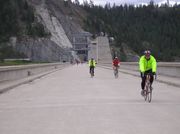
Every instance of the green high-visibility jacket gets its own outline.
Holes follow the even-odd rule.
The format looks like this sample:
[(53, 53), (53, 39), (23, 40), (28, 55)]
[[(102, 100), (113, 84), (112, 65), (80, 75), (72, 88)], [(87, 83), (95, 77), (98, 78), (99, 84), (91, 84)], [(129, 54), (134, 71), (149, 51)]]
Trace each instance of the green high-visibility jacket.
[(94, 60), (89, 60), (89, 67), (95, 67), (96, 65), (96, 61)]
[(157, 66), (156, 59), (151, 55), (150, 54), (150, 59), (148, 60), (144, 57), (146, 56), (141, 56), (140, 60), (139, 61), (139, 66), (140, 72), (144, 72), (149, 70), (152, 69), (152, 72), (156, 72), (157, 68)]

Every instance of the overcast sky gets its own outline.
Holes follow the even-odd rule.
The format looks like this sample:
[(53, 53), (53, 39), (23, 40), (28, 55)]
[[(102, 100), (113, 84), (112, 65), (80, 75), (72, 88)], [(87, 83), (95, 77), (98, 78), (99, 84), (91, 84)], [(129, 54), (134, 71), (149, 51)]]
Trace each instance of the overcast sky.
[[(136, 4), (134, 5), (139, 4), (144, 3), (142, 4), (147, 3), (151, 2), (149, 1), (151, 0), (91, 0), (95, 3), (93, 4), (100, 5), (105, 5), (107, 3), (111, 3), (111, 4), (115, 3), (116, 5), (125, 4), (125, 3), (128, 4)], [(170, 3), (171, 3), (175, 4), (176, 3), (180, 4), (180, 0), (168, 0), (171, 1)], [(154, 0), (155, 3), (159, 3), (162, 2), (160, 3), (164, 2), (163, 3), (167, 1), (167, 0)], [(81, 4), (83, 1), (83, 0), (79, 0)], [(90, 0), (86, 0), (88, 1)]]

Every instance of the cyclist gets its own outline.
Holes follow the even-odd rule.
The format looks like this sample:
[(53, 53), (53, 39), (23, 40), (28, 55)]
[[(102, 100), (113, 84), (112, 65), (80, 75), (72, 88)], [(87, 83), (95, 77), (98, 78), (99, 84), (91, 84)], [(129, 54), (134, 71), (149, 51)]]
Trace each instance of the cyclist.
[(117, 70), (120, 64), (120, 59), (119, 61), (118, 57), (115, 57), (113, 60), (112, 65), (113, 63), (113, 69), (116, 69), (117, 67)]
[(144, 91), (146, 76), (147, 72), (148, 73), (152, 74), (150, 80), (151, 85), (152, 85), (154, 78), (153, 74), (154, 75), (156, 74), (156, 70), (157, 66), (156, 59), (152, 56), (150, 51), (149, 50), (145, 50), (147, 51), (144, 51), (144, 55), (142, 56), (141, 57), (139, 61), (139, 67), (141, 74), (142, 81), (141, 84), (142, 92), (141, 90), (141, 95), (145, 94), (144, 93), (143, 91)]
[(115, 57), (113, 60), (112, 64), (113, 66), (114, 74), (115, 78), (118, 78), (118, 70), (120, 63), (119, 59), (117, 58), (119, 57)]
[(96, 66), (96, 61), (92, 58), (91, 58), (88, 63), (89, 63), (89, 65), (90, 71), (89, 69), (90, 75), (92, 70), (93, 73), (93, 77), (94, 75), (94, 69)]

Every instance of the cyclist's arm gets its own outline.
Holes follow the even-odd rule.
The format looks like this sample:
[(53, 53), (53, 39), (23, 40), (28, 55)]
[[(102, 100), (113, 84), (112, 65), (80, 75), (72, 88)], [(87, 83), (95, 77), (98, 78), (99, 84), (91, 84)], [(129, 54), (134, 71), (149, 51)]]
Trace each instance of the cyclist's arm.
[(120, 66), (120, 61), (118, 61), (118, 66)]
[(152, 72), (155, 73), (156, 73), (157, 67), (156, 59), (153, 57), (152, 60)]
[(143, 57), (141, 57), (139, 63), (139, 69), (141, 73), (144, 73), (145, 72), (144, 63)]
[(91, 66), (91, 62), (90, 59), (88, 63), (89, 67)]

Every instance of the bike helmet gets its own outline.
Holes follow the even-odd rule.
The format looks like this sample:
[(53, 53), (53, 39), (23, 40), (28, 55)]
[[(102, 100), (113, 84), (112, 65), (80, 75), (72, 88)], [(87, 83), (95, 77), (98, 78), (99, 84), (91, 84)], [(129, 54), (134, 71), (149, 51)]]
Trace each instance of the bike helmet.
[(144, 51), (145, 56), (146, 55), (150, 55), (151, 54), (150, 50), (145, 50), (147, 51)]
[(150, 54), (152, 53), (148, 50), (144, 51), (144, 54), (146, 59), (150, 59)]

